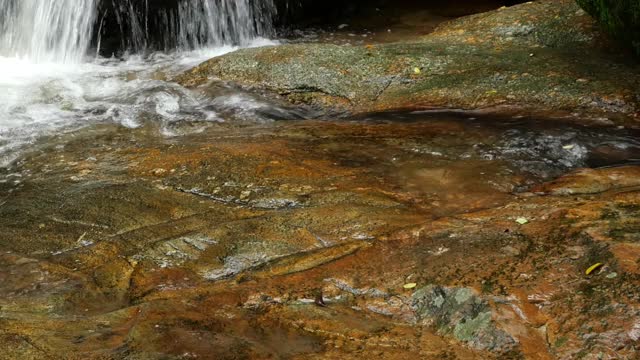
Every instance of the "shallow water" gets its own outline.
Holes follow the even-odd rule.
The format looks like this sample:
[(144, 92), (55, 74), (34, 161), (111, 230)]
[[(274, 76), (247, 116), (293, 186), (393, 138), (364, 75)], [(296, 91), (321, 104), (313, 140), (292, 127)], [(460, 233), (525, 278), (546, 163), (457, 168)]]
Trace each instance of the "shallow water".
[[(83, 128), (103, 124), (112, 124), (125, 129), (133, 129), (149, 125), (158, 141), (205, 131), (215, 124), (244, 128), (236, 136), (249, 138), (253, 131), (277, 134), (290, 126), (288, 122), (271, 123), (276, 120), (302, 120), (323, 117), (321, 113), (287, 104), (273, 97), (264, 96), (222, 83), (199, 89), (187, 89), (170, 80), (176, 75), (208, 59), (234, 51), (237, 47), (225, 46), (188, 52), (154, 53), (147, 56), (129, 55), (122, 58), (96, 58), (79, 64), (37, 63), (25, 59), (0, 57), (0, 84), (5, 90), (0, 96), (0, 166), (8, 166), (23, 154), (45, 147), (60, 134), (73, 134)], [(426, 123), (439, 130), (425, 139), (409, 132), (404, 139), (391, 139), (384, 135), (381, 144), (352, 142), (349, 136), (351, 129), (345, 129), (346, 134), (336, 134), (337, 138), (344, 137), (344, 144), (337, 145), (340, 161), (348, 166), (370, 166), (382, 172), (413, 173), (409, 178), (430, 179), (449, 175), (439, 173), (437, 165), (458, 168), (461, 189), (474, 180), (474, 174), (480, 174), (483, 183), (502, 191), (521, 191), (532, 185), (561, 175), (575, 168), (612, 166), (640, 161), (640, 144), (634, 131), (619, 127), (587, 127), (554, 120), (543, 120), (521, 117), (478, 116), (465, 111), (419, 111), (407, 113), (386, 113), (365, 115), (346, 121), (356, 128), (386, 124), (391, 132), (413, 124)], [(389, 159), (383, 154), (379, 157), (369, 156), (380, 148), (392, 146), (395, 141), (402, 151)], [(277, 46), (276, 42), (257, 38), (250, 46)], [(499, 180), (507, 174), (524, 179), (506, 184)], [(449, 185), (440, 189), (444, 192), (451, 190)], [(427, 159), (431, 170), (424, 170)], [(414, 180), (405, 179), (408, 185)], [(319, 139), (310, 139), (311, 144)]]
[[(227, 96), (214, 99), (202, 93), (196, 93), (167, 80), (173, 76), (203, 61), (236, 50), (231, 46), (219, 47), (188, 52), (164, 53), (155, 53), (145, 57), (133, 55), (121, 59), (109, 58), (98, 58), (78, 64), (32, 62), (27, 59), (0, 57), (0, 87), (4, 90), (0, 94), (0, 166), (6, 165), (15, 159), (19, 153), (42, 136), (64, 131), (71, 131), (87, 125), (105, 122), (113, 122), (129, 128), (140, 126), (144, 118), (167, 124), (178, 121), (225, 121), (230, 115), (220, 116), (218, 111), (243, 113), (265, 107), (249, 96), (238, 92)], [(275, 45), (271, 40), (260, 39), (252, 41), (251, 46)]]
[[(430, 150), (420, 150), (434, 153), (445, 158), (497, 160), (505, 160), (520, 170), (542, 179), (546, 179), (558, 176), (570, 170), (581, 167), (607, 167), (640, 162), (640, 132), (636, 129), (631, 129), (620, 126), (596, 126), (582, 125), (573, 121), (563, 121), (559, 119), (544, 119), (521, 116), (496, 116), (478, 115), (471, 112), (452, 110), (436, 110), (399, 113), (375, 114), (359, 117), (359, 120), (369, 123), (413, 123), (426, 121), (455, 123), (462, 127), (458, 141), (462, 145), (470, 147), (467, 151), (461, 154), (445, 150), (441, 151), (435, 147)], [(464, 139), (473, 134), (484, 134), (481, 142), (468, 142)]]
[[(443, 284), (446, 277), (456, 280), (486, 276), (477, 270), (518, 264), (525, 244), (515, 219), (521, 216), (541, 226), (562, 198), (520, 196), (535, 185), (580, 167), (616, 166), (640, 160), (640, 143), (633, 129), (578, 126), (552, 120), (488, 116), (456, 111), (372, 114), (350, 119), (318, 119), (318, 114), (224, 84), (188, 90), (170, 81), (173, 75), (206, 58), (234, 49), (222, 48), (207, 52), (174, 55), (156, 54), (147, 58), (99, 59), (75, 68), (57, 65), (37, 65), (4, 59), (13, 72), (1, 75), (8, 92), (1, 94), (0, 153), (6, 165), (0, 171), (0, 316), (32, 339), (59, 353), (79, 352), (119, 357), (123, 349), (132, 354), (223, 354), (235, 351), (220, 333), (246, 338), (261, 351), (284, 354), (313, 353), (324, 348), (317, 334), (299, 332), (301, 320), (310, 322), (340, 329), (357, 326), (360, 333), (408, 338), (387, 329), (399, 323), (373, 314), (391, 316), (399, 306), (379, 302), (390, 293), (396, 298), (406, 282)], [(324, 298), (330, 308), (317, 307), (316, 289), (324, 288), (332, 279), (363, 303), (356, 308), (341, 291)], [(527, 253), (526, 258), (537, 256), (558, 265), (571, 256)], [(453, 346), (435, 335), (425, 343), (439, 351)], [(552, 202), (542, 211), (525, 199)], [(530, 273), (527, 268), (500, 273)]]

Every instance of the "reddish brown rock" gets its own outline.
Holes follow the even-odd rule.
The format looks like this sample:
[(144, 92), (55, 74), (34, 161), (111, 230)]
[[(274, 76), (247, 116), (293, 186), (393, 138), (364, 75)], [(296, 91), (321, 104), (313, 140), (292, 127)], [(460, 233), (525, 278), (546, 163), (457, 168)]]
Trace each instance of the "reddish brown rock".
[[(608, 182), (608, 191), (569, 196), (520, 194), (515, 190), (546, 179), (532, 174), (509, 158), (485, 159), (470, 142), (498, 149), (500, 139), (495, 130), (444, 119), (414, 122), (286, 122), (253, 127), (213, 127), (177, 140), (161, 138), (145, 127), (120, 133), (105, 125), (58, 139), (64, 145), (28, 155), (14, 170), (25, 174), (21, 183), (0, 183), (7, 196), (0, 208), (0, 314), (0, 345), (11, 349), (11, 358), (63, 357), (70, 353), (84, 359), (140, 357), (293, 358), (423, 358), (427, 359), (570, 358), (586, 353), (631, 357), (636, 351), (638, 300), (637, 242), (640, 194), (634, 186), (616, 187), (632, 183), (635, 167), (593, 170), (599, 180), (615, 173), (620, 182)], [(584, 270), (598, 261), (605, 265), (588, 277)], [(91, 172), (69, 180), (90, 166)]]
[(569, 195), (592, 194), (600, 193), (611, 190), (618, 190), (640, 186), (640, 166), (624, 166), (617, 167), (594, 169), (581, 169), (548, 183), (542, 185), (533, 189), (534, 192), (539, 192), (557, 195)]

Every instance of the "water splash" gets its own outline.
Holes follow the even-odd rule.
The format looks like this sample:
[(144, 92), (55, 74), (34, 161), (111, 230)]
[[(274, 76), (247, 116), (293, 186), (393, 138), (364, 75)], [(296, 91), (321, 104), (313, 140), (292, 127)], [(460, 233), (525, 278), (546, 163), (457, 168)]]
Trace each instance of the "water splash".
[[(236, 114), (243, 114), (251, 99), (236, 102), (230, 105), (226, 102), (200, 96), (165, 79), (205, 60), (235, 50), (239, 46), (258, 46), (275, 44), (257, 36), (273, 34), (272, 17), (275, 12), (272, 0), (182, 0), (170, 3), (171, 8), (159, 8), (159, 2), (144, 0), (0, 0), (0, 107), (0, 167), (12, 162), (22, 150), (28, 148), (43, 136), (54, 134), (101, 122), (112, 122), (131, 127), (139, 126), (145, 121), (157, 121), (168, 130), (174, 122), (193, 121), (220, 121), (219, 111), (230, 117)], [(124, 51), (119, 58), (86, 57), (90, 49), (99, 51), (101, 40), (122, 39), (121, 47)], [(165, 50), (176, 50), (164, 54), (152, 51), (164, 45)], [(267, 111), (261, 108), (251, 113), (253, 118)], [(109, 19), (116, 21), (116, 27), (107, 24)]]
[[(0, 160), (0, 168), (9, 164), (24, 150), (35, 144), (41, 137), (75, 130), (88, 125), (99, 123), (115, 123), (127, 127), (135, 128), (149, 122), (160, 124), (163, 134), (174, 135), (173, 129), (178, 123), (217, 122), (233, 118), (259, 120), (264, 116), (271, 118), (267, 112), (276, 112), (278, 118), (286, 118), (278, 109), (274, 109), (266, 104), (256, 105), (256, 101), (247, 96), (238, 101), (227, 101), (227, 94), (203, 95), (166, 80), (208, 59), (236, 50), (237, 47), (224, 46), (190, 52), (154, 53), (146, 56), (134, 55), (121, 59), (101, 58), (79, 64), (33, 63), (15, 58), (0, 57), (0, 75)], [(275, 45), (271, 42), (263, 39), (255, 41), (247, 46)], [(228, 90), (232, 95), (235, 90)]]

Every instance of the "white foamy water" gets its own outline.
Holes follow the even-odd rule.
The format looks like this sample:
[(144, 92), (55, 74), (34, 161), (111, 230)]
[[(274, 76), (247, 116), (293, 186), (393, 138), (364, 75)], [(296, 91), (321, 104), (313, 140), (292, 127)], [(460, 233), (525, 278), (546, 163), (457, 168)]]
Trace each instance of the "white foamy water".
[[(205, 60), (236, 50), (234, 46), (222, 46), (215, 48), (169, 54), (156, 53), (146, 57), (130, 56), (125, 60), (100, 58), (75, 64), (33, 61), (16, 57), (0, 57), (0, 138), (0, 166), (4, 166), (16, 158), (21, 151), (45, 135), (55, 134), (102, 122), (112, 122), (128, 127), (139, 127), (145, 118), (167, 124), (176, 121), (222, 121), (211, 104), (217, 104), (215, 99), (208, 98), (164, 79), (169, 78)], [(271, 40), (256, 39), (248, 46), (263, 46), (276, 44)], [(254, 107), (253, 99), (246, 102)], [(232, 106), (245, 106), (235, 102)]]
[[(120, 27), (128, 28), (131, 33), (118, 34), (123, 40), (122, 49), (147, 55), (127, 56), (123, 59), (87, 58), (93, 40), (97, 40), (92, 53), (99, 52), (105, 14), (99, 15), (98, 0), (0, 0), (0, 167), (10, 163), (23, 150), (43, 136), (58, 133), (101, 122), (111, 122), (130, 127), (140, 126), (142, 121), (150, 119), (165, 124), (177, 121), (222, 121), (213, 104), (224, 109), (228, 107), (166, 80), (201, 61), (233, 51), (237, 48), (228, 44), (245, 47), (269, 45), (275, 44), (258, 36), (273, 34), (272, 19), (275, 9), (271, 0), (256, 2), (248, 0), (182, 0), (175, 12), (159, 12), (166, 16), (158, 21), (162, 30), (160, 35), (172, 52), (147, 54), (147, 45), (151, 38), (149, 23), (151, 16), (148, 1), (122, 0), (112, 3), (114, 15)], [(243, 107), (243, 102), (232, 98), (232, 107)], [(172, 132), (165, 127), (162, 132), (170, 136)], [(251, 98), (246, 103), (256, 108)], [(93, 39), (97, 25), (98, 39)]]

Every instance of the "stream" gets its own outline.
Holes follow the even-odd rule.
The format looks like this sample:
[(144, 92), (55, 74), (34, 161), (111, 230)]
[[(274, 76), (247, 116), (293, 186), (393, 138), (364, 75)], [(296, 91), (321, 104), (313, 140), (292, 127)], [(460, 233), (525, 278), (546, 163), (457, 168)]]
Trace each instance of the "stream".
[[(140, 126), (143, 116), (168, 124), (178, 121), (188, 121), (192, 119), (211, 121), (225, 121), (216, 111), (222, 108), (232, 108), (245, 113), (249, 108), (259, 106), (247, 98), (241, 96), (213, 99), (181, 87), (167, 79), (205, 60), (234, 50), (233, 45), (213, 48), (184, 52), (156, 53), (146, 56), (131, 55), (121, 59), (99, 58), (78, 64), (50, 63), (35, 63), (25, 59), (0, 57), (0, 85), (3, 89), (0, 99), (0, 164), (5, 165), (14, 160), (20, 150), (26, 149), (42, 136), (62, 131), (71, 131), (91, 124), (111, 122), (130, 128)], [(274, 45), (273, 41), (257, 38), (249, 46)]]
[[(95, 50), (90, 32), (100, 16), (96, 0), (84, 0), (75, 7), (69, 1), (49, 2), (1, 0), (0, 8), (5, 18), (0, 25), (5, 32), (0, 38), (0, 118), (0, 166), (8, 166), (25, 152), (36, 148), (46, 136), (77, 131), (88, 126), (107, 123), (135, 129), (149, 122), (158, 124), (159, 133), (166, 137), (197, 131), (218, 122), (241, 126), (290, 119), (328, 118), (326, 114), (286, 104), (275, 98), (256, 94), (225, 84), (214, 85), (204, 89), (187, 89), (171, 81), (173, 77), (208, 59), (228, 53), (242, 47), (277, 46), (279, 42), (260, 37), (274, 34), (271, 19), (274, 6), (269, 3), (260, 9), (244, 1), (236, 3), (201, 0), (182, 4), (165, 22), (165, 27), (177, 32), (162, 34), (167, 44), (175, 44), (174, 48), (156, 52), (146, 47), (152, 36), (143, 24), (151, 20), (147, 4), (145, 13), (139, 13), (124, 3), (116, 8), (121, 27), (130, 27), (124, 53), (117, 57), (88, 56), (90, 52), (100, 53), (100, 36)], [(606, 131), (549, 123), (542, 125), (533, 119), (479, 119), (463, 112), (454, 116), (454, 121), (468, 120), (460, 135), (481, 128), (497, 140), (487, 143), (469, 144), (473, 147), (460, 154), (459, 144), (438, 139), (432, 150), (415, 150), (439, 155), (443, 158), (480, 156), (484, 160), (505, 159), (517, 168), (542, 180), (557, 176), (574, 168), (588, 166), (597, 167), (636, 161), (639, 146), (632, 133), (625, 129), (613, 128)], [(360, 120), (415, 121), (447, 121), (451, 114), (439, 117), (437, 113), (375, 114)]]
[[(427, 8), (405, 32), (353, 33), (348, 24), (338, 25), (338, 32), (293, 31), (295, 39), (276, 36), (276, 6), (290, 2), (238, 0), (143, 1), (125, 0), (0, 0), (0, 346), (3, 359), (69, 358), (96, 359), (426, 359), (571, 358), (602, 347), (635, 355), (640, 326), (638, 301), (640, 212), (639, 167), (640, 159), (640, 130), (572, 117), (552, 118), (456, 109), (349, 113), (292, 102), (273, 92), (214, 79), (197, 87), (183, 87), (173, 80), (204, 61), (248, 47), (276, 47), (291, 43), (334, 43), (314, 48), (340, 53), (352, 45), (426, 35), (414, 32), (433, 16)], [(299, 77), (310, 64), (318, 64), (319, 78), (351, 76), (366, 87), (390, 76), (383, 69), (371, 83), (367, 73), (389, 67), (397, 81), (431, 90), (430, 76), (453, 77), (457, 87), (467, 86), (466, 77), (475, 75), (481, 96), (484, 72), (444, 70), (439, 74), (413, 63), (451, 62), (445, 52), (401, 43), (359, 54), (373, 62), (366, 74), (339, 72), (298, 52), (298, 45), (256, 56), (244, 64), (253, 71), (270, 67), (269, 60), (294, 64)], [(521, 21), (518, 11), (542, 4), (555, 10), (556, 4), (545, 0), (494, 12)], [(523, 60), (537, 62), (549, 48), (525, 49)], [(389, 62), (377, 62), (374, 51), (394, 54)], [(308, 86), (300, 94), (325, 94), (322, 87)], [(460, 48), (485, 47), (470, 36)], [(590, 84), (588, 79), (569, 80), (569, 89)], [(359, 103), (346, 94), (339, 101)]]

